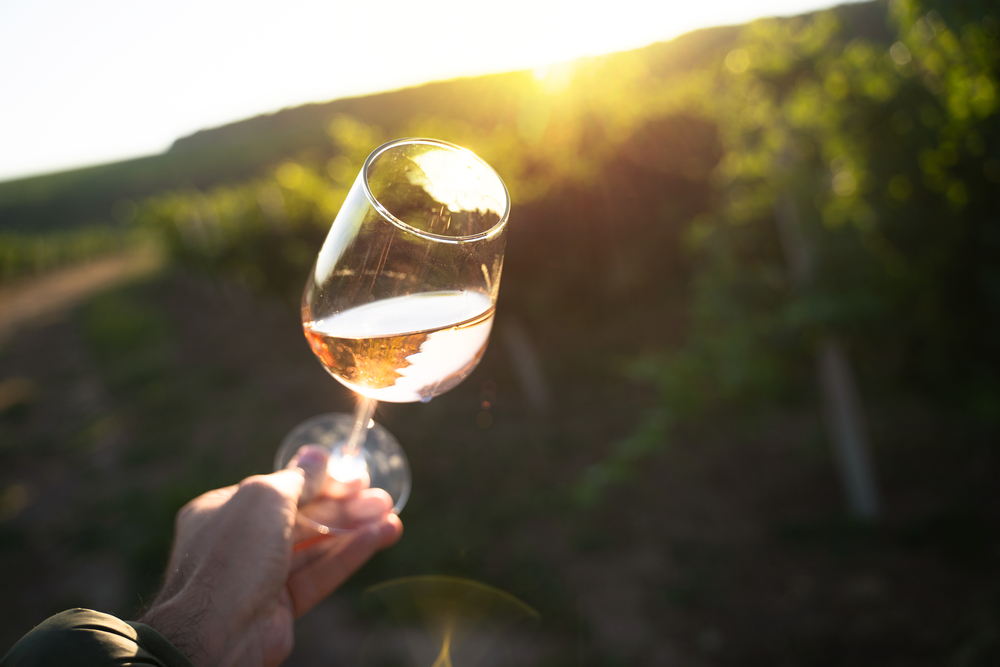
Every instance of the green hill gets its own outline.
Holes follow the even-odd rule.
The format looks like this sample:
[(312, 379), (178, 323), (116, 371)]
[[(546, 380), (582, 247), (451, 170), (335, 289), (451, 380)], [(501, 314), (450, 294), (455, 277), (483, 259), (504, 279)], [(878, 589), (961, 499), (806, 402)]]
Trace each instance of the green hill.
[[(244, 181), (287, 157), (328, 158), (334, 150), (324, 128), (331, 117), (342, 113), (384, 130), (388, 136), (399, 136), (415, 118), (429, 117), (467, 125), (485, 133), (517, 125), (532, 78), (531, 72), (517, 72), (440, 82), (385, 93), (289, 108), (196, 133), (178, 140), (163, 154), (0, 183), (0, 231), (40, 232), (115, 221), (111, 211), (116, 201), (138, 199), (160, 191), (183, 188), (207, 188), (219, 183)], [(599, 90), (617, 77), (621, 68), (641, 66), (650, 77), (664, 81), (716, 59), (730, 48), (739, 33), (739, 27), (719, 27), (690, 33), (673, 40), (633, 51), (580, 61), (575, 65), (591, 74), (587, 77), (578, 77), (574, 87), (586, 86), (590, 91), (567, 91), (567, 100)], [(840, 6), (836, 11), (847, 33), (884, 41), (892, 38), (885, 26), (884, 8), (879, 2)]]

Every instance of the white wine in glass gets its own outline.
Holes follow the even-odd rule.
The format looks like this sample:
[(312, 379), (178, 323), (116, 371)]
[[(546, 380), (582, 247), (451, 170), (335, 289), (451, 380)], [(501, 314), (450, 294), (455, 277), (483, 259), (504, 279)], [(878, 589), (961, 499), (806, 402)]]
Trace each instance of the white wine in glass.
[(314, 352), (329, 372), (354, 391), (373, 399), (391, 402), (425, 401), (457, 385), (474, 369), (486, 348), (493, 320), (494, 307), (490, 298), (479, 292), (440, 291), (390, 298), (305, 324), (305, 333)]
[[(371, 419), (377, 402), (425, 402), (459, 384), (476, 367), (486, 348), (493, 320), (501, 273), (510, 200), (503, 182), (487, 164), (464, 148), (432, 139), (402, 139), (383, 145), (369, 156), (331, 227), (306, 286), (301, 307), (304, 332), (314, 354), (331, 375), (359, 396), (355, 415), (324, 414), (300, 424), (284, 440), (276, 458), (276, 468), (284, 468), (302, 445), (319, 444), (332, 452), (328, 470), (332, 479), (347, 483), (366, 477), (371, 487), (387, 491), (398, 514), (409, 496), (410, 478), (407, 458), (394, 437)], [(322, 533), (350, 530), (355, 527), (328, 502), (300, 508), (300, 520)]]

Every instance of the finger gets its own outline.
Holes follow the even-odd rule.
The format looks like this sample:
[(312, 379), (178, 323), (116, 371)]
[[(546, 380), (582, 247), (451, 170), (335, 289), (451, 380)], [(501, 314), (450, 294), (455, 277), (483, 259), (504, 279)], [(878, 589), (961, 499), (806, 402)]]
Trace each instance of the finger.
[(238, 484), (208, 491), (193, 499), (187, 503), (179, 510), (178, 515), (196, 514), (204, 512), (209, 512), (226, 503), (238, 488)]
[(332, 528), (353, 529), (382, 519), (392, 510), (392, 498), (382, 489), (365, 489), (348, 498), (331, 498), (323, 494), (308, 504), (300, 506), (300, 512), (303, 517), (320, 525)]
[(338, 549), (337, 543), (359, 530), (370, 528), (381, 522), (388, 522), (393, 526), (392, 530), (386, 529), (385, 539), (379, 548), (385, 548), (395, 543), (400, 537), (402, 533), (402, 522), (396, 514), (387, 514), (376, 522), (372, 522), (366, 525), (359, 526), (352, 531), (342, 531), (326, 534), (318, 534), (315, 530), (305, 529), (299, 534), (298, 539), (293, 539), (293, 554), (290, 569), (292, 573), (304, 569), (332, 549)]
[(175, 533), (183, 529), (194, 530), (212, 516), (218, 508), (225, 504), (238, 489), (238, 484), (206, 492), (190, 501), (179, 510), (175, 518)]
[(286, 469), (274, 474), (275, 482), (279, 487), (292, 501), (301, 506), (309, 502), (319, 494), (323, 486), (327, 476), (326, 470), (329, 459), (329, 453), (326, 448), (316, 445), (307, 445), (302, 447), (290, 461)]
[(379, 548), (384, 549), (394, 545), (401, 538), (403, 531), (403, 525), (398, 515), (394, 513), (390, 513), (385, 520), (392, 528), (382, 528), (381, 533), (382, 542), (380, 544)]
[(330, 536), (342, 534), (342, 530), (353, 530), (383, 518), (392, 510), (392, 499), (383, 489), (365, 489), (349, 499), (340, 499), (327, 497), (325, 492), (312, 502), (301, 507), (293, 530), (292, 539), (295, 553), (304, 550)]
[[(327, 535), (320, 535), (308, 540), (304, 543), (296, 545), (290, 569), (292, 574), (300, 571), (304, 571), (315, 562), (328, 557), (330, 552), (342, 550), (341, 543), (349, 539), (353, 539), (362, 532), (376, 528), (382, 529), (382, 540), (376, 549), (385, 548), (395, 543), (402, 536), (402, 524), (398, 516), (390, 513), (378, 521), (370, 523), (350, 531)], [(305, 549), (297, 549), (302, 545)]]
[(370, 476), (366, 470), (358, 477), (349, 481), (342, 481), (335, 478), (331, 475), (326, 476), (321, 493), (325, 496), (337, 499), (343, 499), (354, 495), (370, 486)]
[(364, 527), (347, 535), (329, 539), (310, 550), (309, 559), (297, 567), (293, 565), (293, 571), (288, 580), (288, 589), (293, 602), (295, 616), (299, 617), (326, 597), (338, 587), (376, 552), (396, 542), (402, 534), (402, 524), (397, 515), (389, 514), (381, 521)]

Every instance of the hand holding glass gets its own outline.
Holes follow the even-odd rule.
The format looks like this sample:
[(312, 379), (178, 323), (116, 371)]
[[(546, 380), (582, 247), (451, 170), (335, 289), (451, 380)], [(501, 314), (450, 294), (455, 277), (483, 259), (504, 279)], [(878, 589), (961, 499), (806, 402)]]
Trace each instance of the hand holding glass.
[[(311, 348), (328, 372), (359, 396), (355, 415), (325, 414), (302, 423), (285, 438), (276, 458), (276, 468), (283, 468), (302, 445), (317, 444), (330, 448), (331, 489), (370, 486), (388, 491), (397, 514), (408, 499), (411, 478), (405, 454), (391, 434), (371, 420), (378, 401), (397, 402), (427, 401), (457, 385), (474, 370), (485, 350), (492, 325), (502, 267), (509, 199), (505, 186), (493, 170), (471, 152), (448, 143), (427, 139), (403, 139), (386, 144), (371, 153), (334, 221), (307, 282), (302, 303), (303, 327)], [(300, 509), (300, 520), (322, 533), (350, 530), (357, 526), (332, 503), (318, 502)]]

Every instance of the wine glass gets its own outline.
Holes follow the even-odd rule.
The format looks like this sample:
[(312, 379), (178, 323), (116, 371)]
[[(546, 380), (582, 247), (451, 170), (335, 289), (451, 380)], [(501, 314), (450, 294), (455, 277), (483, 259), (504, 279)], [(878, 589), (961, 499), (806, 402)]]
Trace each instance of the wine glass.
[[(324, 414), (301, 423), (287, 435), (276, 456), (275, 467), (282, 470), (302, 445), (317, 444), (330, 450), (328, 474), (337, 483), (383, 489), (391, 496), (396, 514), (404, 507), (411, 487), (407, 457), (394, 437), (372, 419), (378, 401), (397, 402), (427, 401), (459, 384), (477, 365), (486, 348), (493, 321), (502, 267), (510, 200), (505, 185), (493, 169), (467, 149), (442, 141), (410, 138), (390, 142), (376, 149), (367, 159), (331, 227), (306, 284), (301, 309), (304, 333), (313, 351), (327, 372), (358, 395), (355, 414)], [(315, 502), (300, 509), (300, 520), (322, 534), (356, 528), (338, 503)]]

